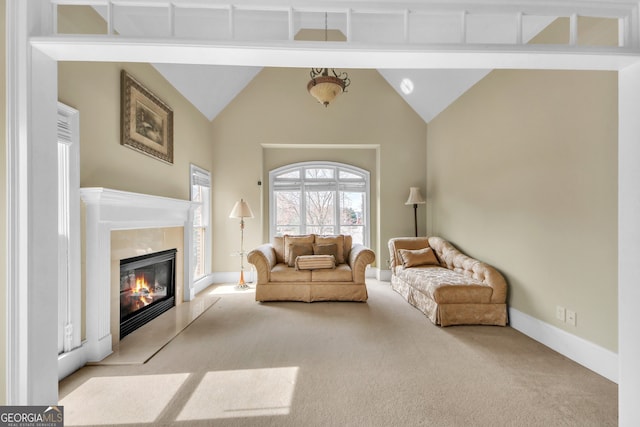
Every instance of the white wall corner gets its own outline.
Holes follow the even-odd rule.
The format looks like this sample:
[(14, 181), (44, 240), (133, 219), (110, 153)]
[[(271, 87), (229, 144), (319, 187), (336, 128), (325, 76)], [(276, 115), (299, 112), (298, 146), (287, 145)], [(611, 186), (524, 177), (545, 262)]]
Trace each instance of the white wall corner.
[(618, 384), (618, 354), (540, 320), (513, 308), (509, 308), (509, 318), (511, 327), (598, 374)]
[(385, 269), (381, 269), (377, 268), (376, 271), (377, 269), (376, 279), (380, 281), (390, 282), (392, 274), (391, 275), (391, 270)]

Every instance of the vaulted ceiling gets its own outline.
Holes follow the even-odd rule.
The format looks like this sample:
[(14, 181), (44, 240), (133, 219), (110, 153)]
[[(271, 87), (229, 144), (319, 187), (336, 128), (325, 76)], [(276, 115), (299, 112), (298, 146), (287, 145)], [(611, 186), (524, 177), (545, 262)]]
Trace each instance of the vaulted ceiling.
[[(262, 68), (258, 67), (158, 63), (153, 66), (206, 117), (211, 121), (239, 94)], [(467, 90), (492, 70), (486, 69), (437, 69), (378, 69), (379, 73), (425, 122), (429, 122)], [(267, 10), (243, 10), (241, 23), (234, 29), (236, 37), (240, 40), (279, 39), (282, 29), (272, 11)], [(148, 8), (128, 9), (125, 19), (118, 19), (115, 29), (120, 34), (138, 37), (158, 37), (157, 23)], [(353, 29), (348, 28), (344, 14), (337, 12), (323, 12), (319, 9), (300, 16), (296, 24), (300, 30), (312, 29), (326, 36), (329, 31), (345, 34)], [(465, 43), (487, 43), (504, 37), (505, 23), (501, 14), (495, 14), (477, 22), (472, 30), (465, 31)], [(393, 20), (372, 19), (360, 27), (364, 37), (388, 41), (397, 37), (397, 28), (393, 28)], [(184, 14), (180, 22), (180, 30), (192, 37), (217, 37), (215, 28), (209, 25), (202, 25), (202, 16), (195, 14)], [(528, 41), (554, 20), (554, 16), (533, 16), (522, 22), (521, 37), (523, 42)], [(421, 30), (434, 40), (446, 40), (457, 37), (454, 20), (449, 23), (445, 20)], [(107, 10), (102, 7), (93, 7), (106, 20)]]

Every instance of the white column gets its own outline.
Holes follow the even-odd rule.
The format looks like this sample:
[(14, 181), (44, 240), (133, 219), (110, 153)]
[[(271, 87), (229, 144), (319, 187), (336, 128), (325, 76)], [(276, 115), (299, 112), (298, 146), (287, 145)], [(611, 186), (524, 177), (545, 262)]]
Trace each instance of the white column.
[(110, 260), (111, 256), (110, 241), (111, 229), (109, 223), (100, 222), (100, 205), (87, 202), (86, 207), (86, 276), (85, 280), (86, 286), (86, 353), (87, 361), (100, 361), (112, 352), (112, 337), (110, 331), (110, 318), (111, 302), (110, 291), (111, 287), (110, 280)]
[(619, 279), (618, 290), (619, 314), (618, 318), (619, 342), (619, 425), (623, 427), (640, 425), (640, 348), (637, 330), (640, 322), (640, 313), (637, 307), (640, 300), (640, 221), (640, 99), (640, 63), (619, 71), (618, 93), (619, 101), (618, 171), (619, 179), (618, 201), (619, 205), (618, 224), (619, 229), (618, 238)]

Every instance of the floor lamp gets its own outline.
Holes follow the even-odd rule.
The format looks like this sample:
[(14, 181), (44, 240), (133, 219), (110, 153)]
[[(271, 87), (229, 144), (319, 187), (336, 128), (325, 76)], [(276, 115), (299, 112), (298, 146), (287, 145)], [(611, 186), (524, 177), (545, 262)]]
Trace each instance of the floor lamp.
[(229, 216), (231, 218), (240, 218), (241, 241), (240, 250), (240, 276), (238, 284), (236, 286), (237, 288), (244, 289), (248, 288), (248, 286), (245, 282), (244, 277), (244, 257), (245, 255), (243, 243), (244, 225), (244, 218), (253, 218), (254, 216), (247, 202), (242, 199), (240, 201), (236, 202)]
[(414, 217), (415, 233), (415, 237), (419, 236), (418, 235), (417, 216), (417, 208), (418, 204), (424, 204), (426, 203), (425, 199), (421, 195), (419, 187), (410, 187), (410, 192), (409, 197), (404, 205), (413, 205), (414, 209)]

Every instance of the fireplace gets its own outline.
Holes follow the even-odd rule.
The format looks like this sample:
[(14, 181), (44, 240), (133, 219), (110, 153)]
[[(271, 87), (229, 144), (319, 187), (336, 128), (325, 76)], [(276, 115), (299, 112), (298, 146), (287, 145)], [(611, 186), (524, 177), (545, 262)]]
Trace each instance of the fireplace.
[(172, 308), (175, 304), (175, 280), (176, 248), (121, 260), (120, 265), (120, 339)]

